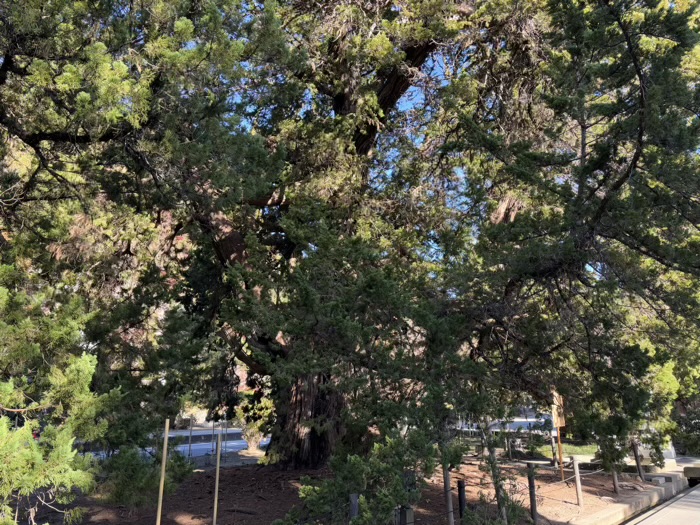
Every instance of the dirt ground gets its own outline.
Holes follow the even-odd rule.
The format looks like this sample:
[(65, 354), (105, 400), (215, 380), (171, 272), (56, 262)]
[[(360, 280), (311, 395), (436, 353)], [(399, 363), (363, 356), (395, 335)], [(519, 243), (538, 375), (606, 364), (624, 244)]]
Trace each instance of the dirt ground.
[[(300, 503), (298, 492), (301, 476), (328, 475), (318, 471), (281, 471), (274, 468), (255, 465), (221, 469), (218, 525), (269, 525), (275, 520), (283, 517), (291, 508)], [(583, 479), (584, 509), (577, 506), (574, 482), (556, 483), (561, 480), (558, 471), (538, 469), (536, 479), (539, 509), (543, 524), (562, 525), (582, 513), (591, 514), (616, 501), (627, 498), (648, 485), (621, 478), (623, 489), (619, 496), (614, 495), (610, 476), (602, 474), (586, 475)], [(164, 500), (163, 525), (209, 525), (212, 521), (214, 470), (197, 471)], [(453, 502), (457, 513), (457, 480), (466, 480), (468, 504), (476, 506), (476, 512), (495, 514), (495, 505), (489, 476), (481, 470), (478, 462), (474, 459), (452, 474)], [(131, 511), (121, 507), (88, 501), (88, 512), (83, 523), (93, 525), (115, 525), (123, 523), (137, 525), (154, 525), (156, 512), (154, 508)], [(442, 491), (442, 473), (438, 472), (424, 492), (415, 514), (415, 525), (442, 525), (447, 523), (445, 501)], [(528, 510), (530, 508), (525, 465), (503, 464), (509, 493)]]

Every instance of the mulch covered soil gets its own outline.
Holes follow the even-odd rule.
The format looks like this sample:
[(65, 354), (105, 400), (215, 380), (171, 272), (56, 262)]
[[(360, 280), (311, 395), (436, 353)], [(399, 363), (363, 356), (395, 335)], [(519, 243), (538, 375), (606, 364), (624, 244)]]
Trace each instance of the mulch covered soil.
[[(306, 475), (313, 477), (328, 475), (325, 471), (282, 471), (273, 467), (247, 466), (221, 470), (218, 525), (269, 525), (275, 520), (283, 517), (293, 507), (300, 504), (298, 493), (301, 478)], [(582, 513), (591, 514), (617, 501), (625, 499), (649, 486), (626, 478), (621, 480), (624, 488), (618, 497), (613, 493), (611, 477), (602, 473), (583, 477), (584, 509), (578, 508), (573, 481), (562, 484), (558, 471), (537, 469), (538, 508), (544, 524), (562, 525)], [(195, 473), (164, 500), (162, 525), (210, 525), (212, 520), (214, 477), (213, 469)], [(476, 512), (494, 515), (496, 511), (489, 477), (475, 460), (462, 466), (459, 472), (453, 472), (452, 479), (454, 508), (457, 513), (457, 480), (466, 480), (468, 503), (477, 505)], [(123, 523), (137, 525), (153, 525), (155, 521), (155, 508), (132, 511), (119, 506), (107, 505), (89, 500), (83, 503), (89, 507), (84, 523), (98, 525), (115, 525)], [(442, 472), (437, 472), (424, 492), (422, 500), (416, 509), (415, 525), (447, 525), (445, 501), (442, 490)], [(523, 465), (503, 465), (509, 494), (529, 510), (526, 470)]]

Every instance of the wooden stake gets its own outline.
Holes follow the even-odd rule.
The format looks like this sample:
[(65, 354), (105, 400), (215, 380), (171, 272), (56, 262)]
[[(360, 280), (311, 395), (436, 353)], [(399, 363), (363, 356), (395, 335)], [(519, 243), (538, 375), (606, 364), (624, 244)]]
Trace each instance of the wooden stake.
[(453, 505), (451, 489), (451, 474), (449, 469), (449, 465), (443, 465), (443, 477), (444, 491), (447, 513), (447, 519), (448, 525), (454, 525), (454, 520)]
[(534, 525), (538, 525), (539, 521), (539, 517), (537, 509), (536, 484), (535, 486), (535, 465), (531, 463), (527, 463), (528, 469), (527, 475), (528, 479), (528, 485), (530, 500), (530, 505), (531, 517)]
[(562, 480), (563, 482), (565, 478), (563, 464), (563, 449), (561, 441), (561, 427), (557, 427), (557, 439), (558, 445), (559, 461), (560, 471)]
[(557, 448), (555, 443), (555, 439), (553, 434), (551, 434), (550, 437), (550, 442), (552, 454), (552, 465), (556, 465), (558, 463), (557, 456)]
[(399, 515), (399, 525), (414, 525), (415, 523), (414, 512), (412, 507), (401, 506), (398, 513)]
[(581, 482), (578, 460), (574, 457), (572, 457), (573, 467), (574, 472), (577, 500), (578, 506), (583, 509), (583, 498)]
[(165, 478), (167, 458), (169, 427), (169, 418), (166, 418), (165, 423), (164, 438), (163, 442), (162, 459), (161, 473), (159, 489), (159, 497), (157, 511), (156, 525), (160, 525), (161, 521), (163, 498)]
[(466, 492), (466, 484), (464, 480), (458, 480), (458, 493), (459, 511), (459, 515), (460, 519), (463, 518), (466, 512), (467, 505)]
[(217, 521), (218, 507), (218, 497), (220, 465), (221, 447), (221, 433), (219, 433), (217, 440), (216, 470), (215, 478), (214, 501), (213, 520), (212, 525), (216, 525)]

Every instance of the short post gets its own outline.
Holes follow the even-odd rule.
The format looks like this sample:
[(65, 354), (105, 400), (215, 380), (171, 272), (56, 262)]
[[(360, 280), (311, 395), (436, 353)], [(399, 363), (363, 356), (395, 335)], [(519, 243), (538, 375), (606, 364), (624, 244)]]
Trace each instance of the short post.
[(583, 498), (581, 480), (580, 476), (578, 460), (573, 456), (572, 457), (573, 467), (575, 479), (576, 493), (578, 506), (583, 509)]
[[(415, 524), (413, 509), (408, 506), (401, 506), (398, 511), (398, 521), (399, 525), (413, 525)], [(404, 482), (404, 486), (406, 490), (415, 490), (417, 485), (416, 478), (416, 474), (415, 470), (408, 470), (403, 472)]]
[(213, 516), (213, 520), (212, 525), (217, 525), (218, 503), (219, 481), (220, 468), (221, 446), (221, 435), (219, 432), (217, 440), (216, 469), (215, 476), (214, 503)]
[(552, 455), (552, 465), (556, 465), (558, 462), (556, 448), (556, 443), (553, 432), (550, 436)]
[(458, 493), (459, 511), (459, 515), (460, 519), (464, 517), (466, 510), (467, 505), (466, 494), (466, 484), (464, 480), (458, 480)]
[(188, 457), (191, 458), (192, 456), (192, 441), (193, 421), (193, 417), (191, 414), (190, 419), (189, 437), (188, 450)]
[(528, 484), (530, 500), (530, 507), (532, 520), (534, 525), (538, 525), (539, 521), (537, 509), (536, 489), (535, 480), (535, 465), (532, 463), (527, 463), (528, 469), (527, 478), (528, 476)]
[(641, 481), (644, 481), (644, 471), (642, 465), (638, 447), (638, 443), (634, 439), (632, 442), (632, 449), (634, 454), (638, 475)]
[(398, 525), (415, 525), (414, 512), (412, 508), (405, 506), (400, 506), (398, 513)]
[(163, 442), (162, 458), (161, 473), (159, 489), (159, 495), (157, 511), (156, 525), (160, 525), (161, 521), (163, 498), (166, 469), (167, 457), (168, 444), (169, 428), (169, 418), (166, 418)]
[(443, 465), (443, 482), (444, 492), (446, 507), (447, 521), (448, 525), (454, 525), (454, 517), (452, 496), (451, 487), (451, 474), (449, 469), (449, 465)]
[(351, 521), (354, 518), (359, 516), (359, 494), (354, 493), (350, 495), (350, 508), (349, 517)]
[(612, 472), (613, 486), (615, 494), (619, 494), (619, 486), (617, 469), (613, 468)]
[(561, 441), (561, 427), (557, 427), (557, 440), (558, 446), (559, 464), (562, 481), (564, 481), (565, 477), (563, 463), (563, 449)]
[(512, 446), (509, 434), (506, 431), (505, 436), (505, 444), (509, 460), (513, 460), (512, 453)]

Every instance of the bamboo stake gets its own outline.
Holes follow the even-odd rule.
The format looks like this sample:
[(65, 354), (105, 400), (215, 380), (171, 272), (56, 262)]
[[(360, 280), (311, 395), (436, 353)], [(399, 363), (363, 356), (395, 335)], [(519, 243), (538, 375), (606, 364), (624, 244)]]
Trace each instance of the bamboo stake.
[(162, 461), (160, 482), (159, 489), (159, 496), (157, 512), (156, 525), (161, 525), (161, 520), (162, 508), (164, 488), (166, 468), (168, 443), (169, 429), (169, 418), (166, 418), (165, 423), (164, 437), (162, 455)]
[(221, 448), (221, 433), (219, 433), (217, 440), (217, 446), (216, 469), (215, 480), (214, 499), (214, 503), (213, 520), (212, 525), (217, 525), (218, 503), (219, 481), (220, 466)]

